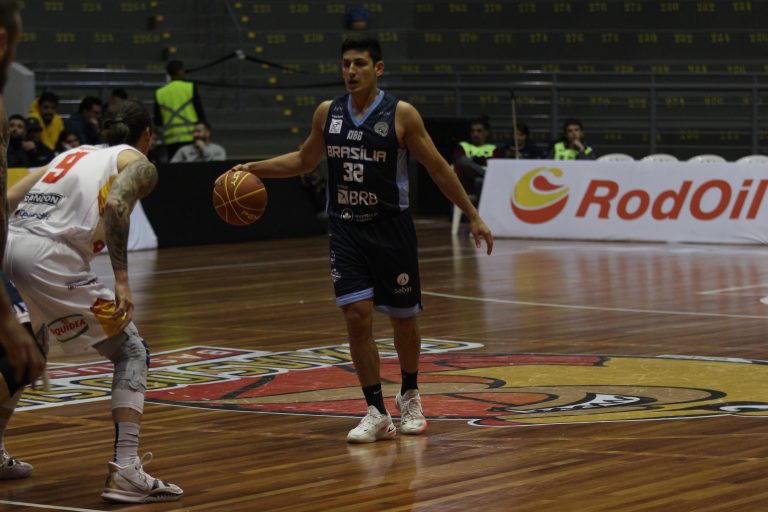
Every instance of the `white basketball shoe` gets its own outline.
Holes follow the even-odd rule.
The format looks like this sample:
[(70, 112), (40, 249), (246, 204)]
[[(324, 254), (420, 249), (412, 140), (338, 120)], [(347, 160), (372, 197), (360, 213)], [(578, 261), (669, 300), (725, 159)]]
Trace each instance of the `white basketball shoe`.
[(400, 429), (401, 433), (409, 435), (419, 435), (426, 431), (427, 427), (427, 421), (423, 414), (419, 392), (416, 388), (406, 391), (404, 395), (397, 394), (395, 400), (396, 407), (401, 412)]
[(347, 437), (347, 441), (351, 443), (372, 443), (378, 440), (394, 439), (397, 435), (397, 430), (392, 421), (388, 412), (386, 415), (381, 414), (375, 406), (370, 405), (367, 413), (356, 427), (349, 431)]
[(137, 456), (135, 463), (122, 467), (113, 462), (108, 463), (109, 473), (101, 496), (103, 500), (110, 502), (125, 503), (146, 503), (172, 501), (180, 499), (183, 495), (182, 489), (174, 484), (162, 481), (146, 473), (143, 469), (143, 465), (149, 463), (152, 459), (152, 452), (146, 452), (140, 461)]
[(30, 476), (33, 470), (33, 466), (28, 463), (14, 459), (3, 449), (0, 453), (0, 480), (22, 479)]

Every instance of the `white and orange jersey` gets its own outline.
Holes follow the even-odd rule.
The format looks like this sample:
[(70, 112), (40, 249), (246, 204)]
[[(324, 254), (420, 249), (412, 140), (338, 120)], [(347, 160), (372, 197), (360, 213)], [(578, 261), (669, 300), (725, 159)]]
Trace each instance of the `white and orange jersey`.
[(105, 201), (110, 188), (118, 173), (117, 160), (120, 153), (127, 150), (138, 151), (128, 144), (110, 147), (80, 146), (59, 155), (48, 165), (48, 170), (27, 194), (11, 217), (9, 229), (15, 232), (27, 232), (67, 243), (89, 260), (105, 247), (105, 234), (103, 218)]

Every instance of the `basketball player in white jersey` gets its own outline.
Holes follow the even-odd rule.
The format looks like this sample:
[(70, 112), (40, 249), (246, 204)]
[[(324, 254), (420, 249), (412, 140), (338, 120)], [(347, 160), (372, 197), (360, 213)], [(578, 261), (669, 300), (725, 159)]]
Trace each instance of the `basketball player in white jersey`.
[[(6, 452), (3, 434), (25, 385), (33, 381), (44, 369), (44, 357), (30, 334), (20, 324), (13, 310), (4, 286), (0, 286), (0, 480), (23, 478), (31, 474), (31, 466), (15, 460)], [(22, 30), (20, 14), (20, 3), (16, 0), (0, 0), (0, 91), (4, 88)], [(3, 100), (0, 96), (0, 255), (4, 254), (8, 229), (7, 166), (6, 156), (9, 139), (9, 128)], [(18, 305), (23, 307), (23, 302), (19, 298)]]
[[(143, 471), (143, 464), (151, 460), (151, 453), (139, 460), (138, 440), (146, 388), (149, 350), (131, 320), (134, 307), (128, 279), (127, 250), (130, 214), (136, 202), (151, 192), (157, 181), (157, 169), (146, 158), (151, 138), (151, 117), (138, 101), (128, 100), (105, 117), (103, 134), (110, 147), (81, 146), (62, 153), (43, 169), (14, 186), (9, 193), (12, 197), (23, 197), (11, 217), (7, 250), (3, 264), (4, 273), (18, 288), (29, 307), (32, 323), (62, 344), (64, 352), (75, 353), (93, 348), (114, 363), (111, 406), (116, 433), (114, 460), (108, 463), (109, 473), (101, 498), (109, 502), (140, 503), (177, 500), (184, 494), (179, 487), (152, 477)], [(90, 268), (90, 262), (106, 245), (115, 277), (115, 292), (102, 284)], [(41, 178), (31, 186), (36, 177)]]

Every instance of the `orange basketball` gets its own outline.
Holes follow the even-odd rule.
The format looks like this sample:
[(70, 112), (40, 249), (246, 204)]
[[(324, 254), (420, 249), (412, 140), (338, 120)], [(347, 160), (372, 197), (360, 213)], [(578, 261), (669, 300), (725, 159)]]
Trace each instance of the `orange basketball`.
[(267, 193), (263, 182), (256, 176), (248, 172), (230, 170), (221, 175), (215, 180), (213, 192), (213, 204), (216, 212), (222, 220), (233, 225), (245, 225), (253, 223), (261, 217), (267, 207)]

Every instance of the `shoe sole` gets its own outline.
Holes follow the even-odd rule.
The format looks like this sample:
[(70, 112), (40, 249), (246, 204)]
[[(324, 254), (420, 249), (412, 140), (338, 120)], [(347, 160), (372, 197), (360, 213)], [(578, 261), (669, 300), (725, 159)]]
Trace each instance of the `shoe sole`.
[(11, 480), (18, 480), (28, 478), (31, 476), (31, 472), (27, 474), (19, 475), (0, 475), (0, 481)]
[(422, 428), (418, 430), (413, 431), (409, 429), (405, 429), (404, 430), (402, 426), (399, 428), (400, 433), (406, 435), (420, 435), (424, 433), (427, 429), (427, 423), (425, 419), (425, 422)]
[(347, 442), (354, 444), (366, 444), (373, 443), (380, 440), (388, 440), (395, 439), (398, 433), (398, 429), (393, 425), (392, 431), (387, 431), (383, 434), (377, 433), (374, 439), (370, 440), (366, 439), (353, 438), (347, 437)]
[(112, 503), (130, 503), (134, 504), (139, 503), (150, 503), (176, 501), (182, 498), (184, 494), (160, 493), (153, 495), (141, 495), (119, 491), (112, 489), (104, 491), (101, 495), (102, 500)]

